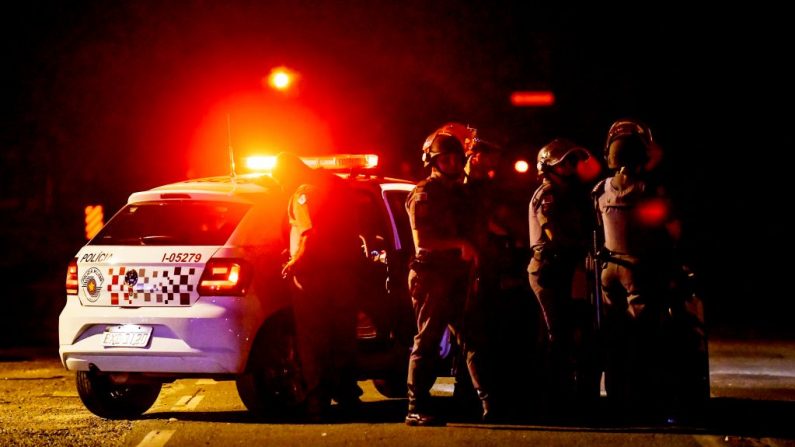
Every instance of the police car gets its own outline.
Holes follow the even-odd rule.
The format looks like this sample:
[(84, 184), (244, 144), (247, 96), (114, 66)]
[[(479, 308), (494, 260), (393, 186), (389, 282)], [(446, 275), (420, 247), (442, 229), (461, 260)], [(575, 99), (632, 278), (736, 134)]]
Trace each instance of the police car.
[[(163, 384), (186, 376), (235, 380), (242, 401), (252, 411), (279, 413), (297, 406), (303, 399), (287, 285), (279, 274), (286, 259), (285, 219), (286, 197), (268, 174), (261, 172), (190, 180), (135, 193), (95, 237), (82, 247), (69, 265), (66, 280), (66, 304), (59, 318), (59, 354), (64, 367), (75, 372), (79, 397), (90, 411), (104, 418), (134, 418), (148, 410), (157, 398)], [(407, 261), (413, 248), (408, 218), (404, 210), (405, 198), (414, 185), (409, 181), (380, 177), (359, 169), (373, 165), (373, 156), (339, 156), (304, 160), (311, 166), (348, 168), (348, 174), (340, 174), (354, 185), (354, 200), (359, 209), (364, 267), (358, 327), (360, 379), (373, 379), (378, 390), (388, 397), (405, 396), (407, 359), (415, 327), (406, 285)]]

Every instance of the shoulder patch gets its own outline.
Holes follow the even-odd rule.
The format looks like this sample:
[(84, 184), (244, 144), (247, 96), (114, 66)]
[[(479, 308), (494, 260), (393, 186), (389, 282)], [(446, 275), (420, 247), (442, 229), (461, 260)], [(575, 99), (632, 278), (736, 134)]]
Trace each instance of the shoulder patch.
[(599, 181), (594, 187), (591, 192), (592, 197), (597, 197), (604, 191), (605, 185), (610, 176)]
[(552, 201), (551, 194), (547, 194), (552, 188), (551, 184), (547, 183), (542, 183), (536, 190), (533, 195), (531, 200), (531, 204), (533, 209), (537, 209), (540, 204), (545, 203), (549, 203)]
[(419, 202), (420, 201), (427, 201), (428, 197), (428, 196), (426, 192), (421, 192), (416, 194), (415, 195), (415, 200)]

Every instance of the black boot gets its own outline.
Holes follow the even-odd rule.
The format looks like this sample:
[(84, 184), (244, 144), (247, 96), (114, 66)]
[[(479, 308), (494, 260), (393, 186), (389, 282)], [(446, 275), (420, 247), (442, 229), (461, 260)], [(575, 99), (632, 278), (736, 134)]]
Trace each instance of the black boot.
[(482, 406), (482, 413), (481, 418), (482, 422), (487, 423), (493, 423), (497, 422), (497, 419), (493, 403), (493, 398), (486, 392), (482, 390), (476, 390)]

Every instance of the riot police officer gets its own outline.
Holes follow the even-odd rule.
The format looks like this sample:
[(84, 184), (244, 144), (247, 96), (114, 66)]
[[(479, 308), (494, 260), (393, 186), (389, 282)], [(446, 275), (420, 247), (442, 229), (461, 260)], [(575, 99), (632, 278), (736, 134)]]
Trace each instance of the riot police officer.
[(529, 205), (529, 232), (532, 257), (528, 266), (529, 283), (540, 305), (546, 337), (542, 342), (543, 359), (548, 382), (549, 402), (553, 410), (562, 410), (577, 398), (595, 400), (598, 396), (598, 378), (588, 357), (592, 350), (583, 345), (592, 338), (590, 306), (585, 299), (574, 300), (572, 290), (575, 272), (583, 265), (590, 241), (593, 221), (589, 192), (600, 167), (588, 150), (568, 140), (560, 138), (552, 141), (540, 149), (537, 158), (537, 170), (543, 181), (533, 195)]
[(594, 200), (603, 239), (601, 285), (605, 311), (604, 325), (605, 349), (605, 379), (609, 402), (625, 417), (657, 416), (666, 391), (664, 384), (663, 323), (668, 311), (667, 294), (674, 263), (674, 245), (680, 234), (680, 224), (673, 211), (668, 196), (660, 185), (647, 181), (648, 167), (654, 155), (651, 132), (644, 124), (633, 120), (618, 120), (610, 127), (605, 146), (608, 168), (614, 171), (614, 175), (600, 182), (593, 190)]
[(464, 173), (464, 148), (461, 141), (451, 133), (440, 130), (431, 135), (423, 147), (423, 164), (431, 169), (430, 176), (419, 182), (407, 199), (406, 206), (410, 219), (416, 253), (411, 263), (408, 281), (418, 327), (409, 361), (408, 374), (408, 413), (405, 419), (406, 425), (417, 426), (433, 425), (442, 423), (431, 407), (430, 390), (436, 378), (439, 345), (447, 326), (452, 329), (464, 353), (473, 385), (483, 403), (484, 418), (488, 417), (490, 397), (482, 379), (482, 363), (477, 343), (463, 323), (473, 316), (464, 314), (468, 298), (473, 292), (473, 275), (478, 263), (478, 254), (469, 234), (471, 217), (467, 195), (463, 185)]
[[(530, 296), (526, 270), (528, 254), (523, 212), (501, 171), (502, 150), (498, 145), (483, 138), (477, 130), (472, 129), (472, 143), (466, 150), (467, 160), (465, 186), (472, 199), (472, 215), (474, 219), (474, 238), (481, 262), (478, 272), (478, 288), (473, 307), (479, 316), (480, 327), (477, 334), (484, 346), (483, 353), (488, 369), (491, 396), (496, 405), (494, 420), (513, 418), (526, 409), (530, 389), (540, 382), (535, 376), (538, 370), (533, 356), (517, 355), (535, 343), (538, 326), (535, 318), (538, 314), (537, 306)], [(464, 385), (468, 382), (457, 377), (454, 395), (470, 407), (477, 408), (473, 391)]]
[(363, 259), (360, 240), (354, 224), (356, 220), (355, 210), (350, 201), (351, 193), (348, 184), (335, 175), (310, 168), (298, 157), (289, 153), (279, 153), (272, 175), (291, 196), (288, 207), (290, 227), (290, 261), (284, 266), (282, 274), (291, 281), (293, 309), (299, 353), (307, 394), (306, 411), (310, 420), (319, 421), (328, 415), (332, 397), (343, 412), (351, 412), (359, 406), (362, 392), (356, 382), (355, 362), (356, 348), (356, 294), (357, 274)]

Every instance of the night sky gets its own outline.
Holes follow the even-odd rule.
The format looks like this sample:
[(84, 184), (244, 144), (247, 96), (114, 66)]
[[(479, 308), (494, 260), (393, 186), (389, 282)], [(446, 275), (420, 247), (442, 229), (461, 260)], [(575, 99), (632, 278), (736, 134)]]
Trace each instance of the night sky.
[[(446, 121), (463, 121), (479, 128), (481, 135), (502, 145), (506, 159), (533, 159), (539, 147), (558, 135), (571, 138), (600, 154), (609, 124), (620, 117), (637, 117), (647, 122), (666, 153), (671, 185), (683, 209), (692, 261), (704, 276), (713, 313), (731, 324), (753, 320), (757, 326), (794, 308), (792, 286), (784, 280), (793, 262), (775, 262), (774, 255), (790, 259), (791, 230), (780, 216), (789, 203), (789, 177), (782, 159), (792, 150), (791, 72), (784, 68), (793, 53), (787, 24), (777, 24), (775, 11), (766, 11), (763, 18), (746, 10), (697, 12), (670, 7), (642, 13), (552, 9), (527, 2), (436, 2), (81, 1), (4, 4), (1, 15), (3, 67), (0, 94), (1, 209), (3, 214), (3, 275), (26, 284), (54, 281), (59, 311), (65, 265), (83, 242), (82, 215), (85, 204), (103, 203), (110, 214), (121, 206), (131, 192), (190, 177), (227, 173), (227, 116), (231, 119), (232, 143), (238, 157), (260, 151), (333, 152), (376, 152), (382, 155), (385, 174), (399, 175), (401, 162), (419, 167), (421, 141), (434, 129)], [(288, 66), (302, 75), (295, 94), (286, 96), (264, 88), (261, 81), (273, 66)], [(552, 90), (557, 103), (551, 108), (515, 108), (507, 99), (514, 90)], [(515, 178), (517, 195), (528, 194), (532, 181)]]

